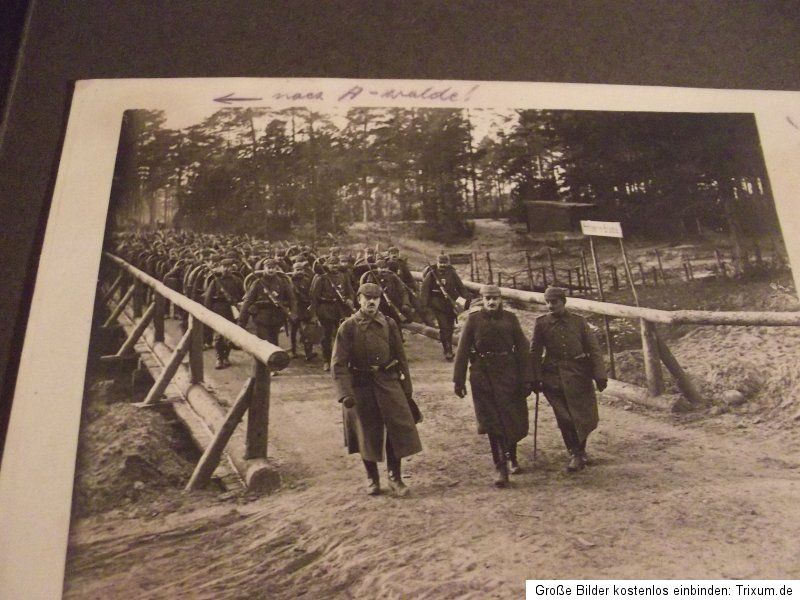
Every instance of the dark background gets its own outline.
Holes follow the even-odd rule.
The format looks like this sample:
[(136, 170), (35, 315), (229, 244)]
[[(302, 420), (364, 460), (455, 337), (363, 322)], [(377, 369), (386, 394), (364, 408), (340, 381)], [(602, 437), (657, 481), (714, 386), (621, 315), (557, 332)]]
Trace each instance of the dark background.
[[(80, 2), (0, 0), (0, 102), (6, 107), (0, 141), (0, 447), (4, 436), (19, 357), (73, 81), (86, 78), (232, 76), (390, 78), (538, 81), (699, 87), (800, 90), (800, 2), (793, 0), (727, 0), (596, 0), (509, 1), (381, 0), (210, 1), (186, 0), (121, 2), (86, 0)], [(27, 7), (28, 25), (23, 27)]]

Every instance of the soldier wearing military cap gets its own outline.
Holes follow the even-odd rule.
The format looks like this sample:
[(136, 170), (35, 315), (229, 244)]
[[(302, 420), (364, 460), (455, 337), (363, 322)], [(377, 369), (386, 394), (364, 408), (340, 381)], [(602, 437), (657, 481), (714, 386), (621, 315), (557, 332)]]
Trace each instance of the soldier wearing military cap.
[(277, 259), (268, 258), (263, 263), (264, 270), (257, 272), (258, 276), (250, 284), (242, 306), (238, 325), (245, 327), (251, 316), (256, 324), (256, 336), (278, 346), (279, 331), (297, 314), (296, 300), (293, 288), (287, 276), (279, 272)]
[(485, 285), (481, 287), (482, 308), (470, 312), (461, 334), (455, 359), (453, 379), (455, 393), (462, 398), (466, 396), (467, 365), (469, 364), (469, 379), (479, 434), (487, 434), (496, 471), (495, 485), (502, 488), (508, 485), (509, 461), (512, 473), (520, 472), (516, 451), (517, 443), (528, 434), (528, 411), (526, 399), (533, 388), (534, 376), (527, 341), (516, 316), (503, 308), (499, 286)]
[(338, 327), (342, 320), (353, 313), (354, 309), (353, 299), (354, 295), (350, 276), (346, 270), (342, 270), (337, 263), (329, 265), (325, 265), (318, 261), (315, 267), (316, 273), (310, 286), (311, 313), (324, 330), (321, 344), (324, 362), (323, 369), (329, 372), (332, 352), (333, 338)]
[(343, 322), (337, 331), (332, 358), (332, 376), (336, 385), (338, 398), (342, 402), (345, 445), (350, 453), (360, 453), (368, 478), (367, 492), (372, 496), (381, 493), (377, 463), (386, 456), (390, 488), (397, 496), (405, 496), (408, 491), (401, 476), (401, 459), (419, 452), (422, 448), (416, 425), (421, 418), (412, 398), (412, 384), (398, 324), (391, 318), (382, 315), (378, 309), (382, 292), (376, 284), (366, 283), (359, 287), (359, 310)]
[[(236, 261), (232, 258), (225, 258), (220, 261), (220, 266), (212, 269), (206, 280), (206, 285), (203, 297), (203, 303), (206, 307), (229, 320), (234, 322), (234, 317), (232, 307), (236, 305), (241, 301), (243, 293), (243, 283), (240, 277), (233, 272), (233, 266)], [(215, 368), (221, 369), (230, 365), (229, 356), (231, 348), (229, 341), (219, 333), (215, 331), (212, 339), (217, 358)]]
[(584, 318), (566, 309), (566, 293), (563, 288), (552, 286), (547, 288), (544, 295), (549, 314), (537, 317), (532, 334), (531, 351), (536, 381), (534, 391), (542, 390), (552, 408), (570, 458), (567, 467), (567, 471), (577, 471), (583, 468), (589, 461), (586, 449), (587, 436), (597, 427), (599, 416), (594, 386), (600, 391), (604, 390), (608, 381), (603, 355), (595, 335)]
[(444, 355), (447, 360), (453, 360), (452, 338), (457, 314), (456, 300), (460, 297), (468, 300), (470, 296), (457, 273), (450, 263), (449, 256), (443, 254), (438, 256), (436, 265), (428, 268), (422, 283), (420, 295), (420, 304), (424, 307), (430, 308), (437, 322)]
[(385, 259), (379, 257), (372, 267), (362, 275), (359, 283), (373, 283), (378, 285), (383, 292), (379, 309), (384, 315), (392, 317), (396, 322), (401, 323), (409, 320), (412, 310), (407, 290), (397, 275), (389, 270)]
[(392, 246), (387, 249), (388, 259), (387, 263), (390, 269), (397, 274), (409, 290), (410, 294), (417, 294), (418, 290), (417, 283), (410, 271), (406, 259), (400, 256), (400, 251), (396, 246)]
[(313, 318), (311, 310), (310, 288), (312, 279), (305, 262), (295, 262), (290, 277), (296, 300), (296, 315), (290, 324), (291, 355), (297, 357), (297, 338), (299, 333), (304, 347), (305, 360), (310, 362), (316, 355), (313, 351), (313, 344), (304, 333)]

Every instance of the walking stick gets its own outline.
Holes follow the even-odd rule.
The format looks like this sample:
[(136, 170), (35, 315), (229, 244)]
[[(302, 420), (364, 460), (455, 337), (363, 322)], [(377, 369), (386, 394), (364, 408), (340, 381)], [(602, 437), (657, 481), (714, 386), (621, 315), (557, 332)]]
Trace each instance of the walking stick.
[(537, 442), (538, 424), (539, 402), (539, 392), (536, 392), (535, 404), (534, 413), (534, 433), (533, 440), (534, 438), (533, 457), (533, 462), (535, 462), (537, 453)]

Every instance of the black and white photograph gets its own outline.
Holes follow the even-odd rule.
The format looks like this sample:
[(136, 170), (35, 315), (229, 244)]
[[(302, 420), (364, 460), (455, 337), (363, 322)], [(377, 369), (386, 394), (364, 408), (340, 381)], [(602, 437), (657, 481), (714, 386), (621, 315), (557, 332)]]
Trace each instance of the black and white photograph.
[[(65, 598), (521, 598), (527, 580), (786, 580), (800, 577), (800, 459), (800, 304), (797, 291), (798, 116), (779, 111), (798, 102), (796, 93), (461, 82), (310, 80), (162, 80), (131, 94), (124, 82), (82, 81), (76, 89), (49, 222), (9, 433), (6, 489), (25, 488), (25, 448), (36, 446), (29, 464), (46, 462), (48, 438), (18, 435), (45, 396), (60, 395), (47, 431), (67, 433), (63, 457), (35, 478), (53, 477), (54, 491), (32, 503), (54, 509), (64, 534), (53, 546)], [(70, 374), (43, 382), (31, 374), (38, 359)], [(65, 310), (72, 327), (53, 333)], [(45, 305), (42, 289), (60, 302)]]

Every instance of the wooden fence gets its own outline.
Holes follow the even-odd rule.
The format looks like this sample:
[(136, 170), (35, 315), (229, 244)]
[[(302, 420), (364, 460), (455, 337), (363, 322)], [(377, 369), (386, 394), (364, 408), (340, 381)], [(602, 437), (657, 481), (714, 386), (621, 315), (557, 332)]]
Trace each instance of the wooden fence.
[[(469, 280), (479, 283), (492, 283), (514, 289), (540, 291), (556, 281), (568, 290), (570, 295), (593, 296), (597, 290), (597, 276), (591, 268), (591, 259), (584, 249), (580, 249), (580, 256), (571, 256), (565, 265), (563, 260), (557, 262), (552, 249), (547, 247), (545, 256), (535, 257), (527, 250), (515, 261), (518, 266), (501, 270), (493, 259), (490, 252), (474, 252), (469, 255)], [(687, 282), (710, 277), (732, 277), (741, 265), (762, 269), (779, 269), (786, 266), (786, 260), (774, 242), (767, 257), (758, 244), (754, 242), (748, 250), (742, 249), (738, 255), (729, 247), (718, 247), (708, 253), (682, 252), (679, 266), (671, 268), (665, 266), (662, 252), (657, 249), (630, 255), (630, 261), (633, 284), (639, 286), (657, 286), (677, 281)], [(604, 289), (630, 288), (631, 284), (626, 275), (624, 267), (605, 260), (599, 268)], [(508, 256), (503, 262), (508, 263)]]
[[(106, 253), (104, 259), (117, 273), (113, 283), (103, 292), (102, 300), (115, 306), (102, 327), (110, 327), (122, 319), (128, 306), (132, 301), (131, 316), (125, 328), (129, 334), (116, 354), (102, 357), (101, 361), (112, 362), (136, 356), (134, 348), (148, 328), (152, 326), (152, 339), (146, 342), (155, 361), (147, 365), (156, 380), (139, 406), (152, 407), (162, 403), (164, 394), (171, 383), (182, 397), (168, 399), (204, 451), (186, 487), (191, 490), (200, 488), (207, 484), (226, 450), (230, 462), (238, 475), (248, 488), (255, 491), (270, 491), (279, 484), (279, 476), (267, 461), (270, 393), (270, 372), (284, 369), (291, 359), (283, 349), (259, 338), (200, 304), (169, 288), (159, 281), (116, 256)], [(214, 393), (204, 386), (203, 326), (218, 332), (253, 357), (253, 371), (226, 414)], [(173, 350), (165, 344), (164, 323), (167, 301), (187, 312), (189, 316), (188, 329)], [(236, 428), (247, 413), (247, 427), (243, 436)], [(188, 354), (188, 367), (182, 363)]]
[[(800, 326), (800, 312), (774, 312), (740, 311), (719, 312), (713, 311), (681, 310), (670, 311), (610, 303), (580, 298), (569, 298), (568, 303), (571, 308), (581, 311), (611, 317), (634, 319), (639, 321), (648, 394), (653, 397), (663, 394), (664, 385), (660, 363), (664, 364), (676, 381), (680, 390), (690, 403), (699, 405), (703, 401), (697, 389), (658, 334), (656, 328), (657, 324), (668, 325), (690, 324), (699, 325), (785, 326)], [(502, 297), (523, 310), (539, 311), (539, 307), (545, 304), (544, 293), (500, 287)], [(464, 281), (465, 287), (475, 292), (480, 290), (481, 282)], [(419, 333), (430, 335), (426, 329), (435, 330), (421, 326), (413, 328)], [(422, 278), (422, 272), (411, 272), (418, 281)]]

